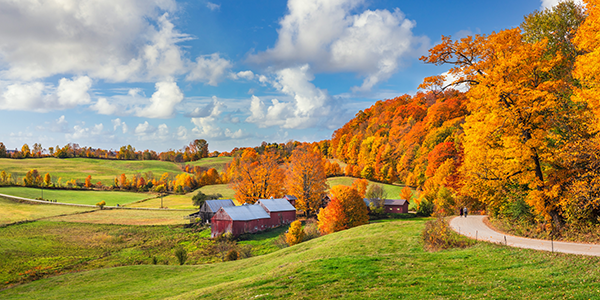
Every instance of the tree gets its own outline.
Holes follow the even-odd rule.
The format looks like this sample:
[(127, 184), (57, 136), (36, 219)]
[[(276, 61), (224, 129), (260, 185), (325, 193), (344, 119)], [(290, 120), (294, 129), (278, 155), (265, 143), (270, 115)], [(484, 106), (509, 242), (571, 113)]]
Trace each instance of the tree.
[(352, 188), (356, 189), (359, 194), (361, 198), (364, 198), (369, 184), (368, 180), (364, 179), (355, 179), (352, 184)]
[(297, 220), (293, 222), (292, 222), (288, 231), (286, 234), (286, 242), (291, 246), (302, 242), (303, 241), (304, 231), (303, 232), (301, 221)]
[(25, 186), (29, 186), (31, 187), (36, 186), (40, 186), (43, 181), (43, 180), (37, 169), (32, 169), (25, 174), (27, 175), (23, 178), (23, 182)]
[(31, 157), (30, 149), (28, 145), (29, 144), (24, 144), (21, 149), (21, 155), (25, 158)]
[(257, 154), (255, 150), (250, 148), (245, 150), (241, 156), (235, 159), (229, 167), (233, 169), (234, 178), (232, 184), (233, 189), (236, 191), (236, 200), (242, 203), (248, 203), (253, 204), (260, 199), (266, 199), (270, 197), (278, 198), (283, 197), (285, 190), (284, 182), (285, 178), (285, 174), (284, 170), (280, 168), (278, 163), (279, 155), (273, 150), (266, 151), (261, 155)]
[(338, 185), (331, 188), (332, 199), (328, 206), (320, 211), (318, 215), (318, 227), (322, 234), (328, 234), (368, 223), (368, 213), (366, 205), (358, 191), (351, 187)]
[(372, 184), (374, 185), (370, 185), (365, 195), (365, 198), (369, 199), (369, 208), (373, 213), (378, 214), (383, 214), (385, 207), (385, 200), (387, 196), (387, 192), (385, 190), (381, 185), (377, 184)]
[(52, 184), (51, 179), (51, 175), (48, 173), (46, 173), (44, 177), (44, 181), (43, 181), (45, 186), (48, 187)]
[(325, 166), (325, 161), (320, 152), (316, 152), (308, 146), (302, 146), (293, 150), (287, 169), (286, 185), (288, 193), (297, 197), (296, 208), (305, 212), (310, 216), (315, 215), (321, 206), (322, 199), (326, 194), (328, 187), (326, 179)]
[(4, 158), (7, 157), (7, 153), (5, 145), (1, 142), (0, 143), (0, 158)]
[(595, 123), (597, 128), (600, 129), (600, 91), (600, 69), (597, 67), (600, 66), (600, 26), (598, 26), (600, 19), (600, 4), (598, 0), (584, 0), (587, 10), (588, 16), (577, 32), (573, 42), (581, 53), (576, 59), (573, 75), (579, 81), (582, 87), (575, 90), (575, 100), (588, 105), (594, 110), (597, 119)]
[(92, 188), (93, 184), (91, 182), (92, 176), (90, 175), (88, 175), (85, 180), (84, 186), (89, 189), (90, 188)]
[(189, 148), (192, 155), (192, 160), (198, 160), (202, 158), (208, 157), (209, 152), (208, 147), (208, 143), (206, 140), (202, 139), (197, 139), (195, 140), (189, 144)]
[(122, 190), (123, 189), (128, 189), (128, 181), (126, 176), (123, 172), (120, 176), (119, 184)]

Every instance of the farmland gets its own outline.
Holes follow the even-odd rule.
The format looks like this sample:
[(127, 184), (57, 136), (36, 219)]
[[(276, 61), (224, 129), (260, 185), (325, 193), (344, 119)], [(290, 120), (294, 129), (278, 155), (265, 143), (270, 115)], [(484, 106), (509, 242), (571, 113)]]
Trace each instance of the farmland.
[(224, 171), (225, 169), (226, 164), (232, 161), (233, 157), (211, 157), (209, 158), (203, 158), (203, 159), (192, 162), (186, 163), (194, 166), (199, 166), (207, 168), (215, 168), (219, 173)]
[(3, 209), (0, 209), (0, 225), (27, 220), (33, 220), (55, 216), (73, 214), (94, 210), (94, 208), (79, 207), (58, 205), (42, 204), (30, 204), (20, 203), (10, 200), (5, 199), (0, 197), (0, 205)]
[(117, 203), (121, 205), (145, 199), (156, 197), (154, 194), (146, 193), (121, 192), (117, 191), (102, 191), (80, 190), (56, 190), (46, 189), (42, 190), (38, 188), (14, 187), (0, 187), (0, 193), (20, 197), (35, 199), (42, 196), (41, 195), (43, 191), (43, 198), (49, 200), (57, 200), (57, 202), (92, 205), (104, 200), (107, 206), (116, 206)]
[[(169, 297), (188, 298), (251, 298), (260, 295), (270, 298), (294, 298), (307, 299), (339, 297), (360, 299), (371, 298), (405, 298), (412, 299), (435, 298), (517, 298), (540, 299), (571, 297), (581, 299), (595, 298), (600, 292), (600, 277), (596, 271), (600, 264), (600, 258), (558, 254), (513, 248), (487, 243), (478, 243), (470, 248), (431, 252), (425, 251), (419, 238), (425, 219), (412, 219), (407, 221), (382, 222), (358, 227), (328, 235), (265, 255), (232, 262), (193, 266), (149, 265), (149, 255), (160, 255), (160, 261), (168, 259), (158, 251), (150, 253), (114, 248), (109, 248), (114, 255), (94, 261), (89, 261), (91, 265), (123, 265), (130, 260), (138, 260), (142, 265), (107, 268), (47, 278), (2, 291), (0, 297), (4, 299), (23, 298), (35, 299), (114, 298), (144, 298), (157, 299)], [(71, 234), (71, 239), (84, 239), (97, 246), (101, 241), (122, 238), (125, 244), (134, 243), (128, 239), (159, 238), (158, 233), (170, 233), (176, 241), (181, 236), (178, 228), (162, 227), (155, 237), (148, 233), (148, 227), (118, 227), (91, 225), (76, 225), (93, 228), (94, 234)], [(12, 252), (20, 245), (19, 240), (33, 231), (31, 226), (40, 226), (40, 230), (48, 234), (57, 229), (50, 222), (37, 225), (28, 224), (2, 231), (3, 238), (9, 235), (19, 237), (10, 244)], [(46, 252), (57, 252), (52, 244), (42, 239)], [(83, 230), (76, 226), (65, 229), (71, 231)], [(35, 262), (51, 261), (40, 256)], [(15, 257), (3, 258), (3, 265)], [(88, 257), (81, 250), (80, 259)], [(32, 256), (40, 252), (32, 248)]]

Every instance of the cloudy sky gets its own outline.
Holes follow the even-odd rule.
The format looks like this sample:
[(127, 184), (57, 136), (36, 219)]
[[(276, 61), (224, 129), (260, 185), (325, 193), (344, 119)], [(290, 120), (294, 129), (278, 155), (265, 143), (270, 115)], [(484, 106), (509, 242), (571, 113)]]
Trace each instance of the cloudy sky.
[(378, 100), (414, 93), (424, 77), (444, 72), (445, 68), (423, 65), (418, 59), (445, 34), (458, 38), (473, 34), (485, 34), (519, 25), (525, 15), (543, 7), (553, 6), (557, 0), (452, 1), (436, 0), (409, 1), (369, 0), (208, 1), (142, 0), (0, 0), (0, 140), (10, 149), (37, 142), (45, 148), (72, 142), (85, 146), (113, 149), (129, 144), (138, 149), (168, 150), (180, 148), (196, 138), (209, 140), (210, 150), (228, 151), (237, 146), (255, 146), (261, 142), (310, 141), (326, 139), (360, 110), (368, 107)]

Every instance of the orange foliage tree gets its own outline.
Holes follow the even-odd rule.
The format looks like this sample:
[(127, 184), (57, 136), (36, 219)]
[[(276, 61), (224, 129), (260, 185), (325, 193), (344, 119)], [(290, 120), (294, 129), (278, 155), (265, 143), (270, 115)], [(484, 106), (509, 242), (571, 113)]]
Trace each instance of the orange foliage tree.
[(322, 234), (327, 234), (339, 231), (361, 225), (368, 224), (369, 220), (367, 207), (361, 196), (357, 190), (351, 187), (338, 185), (333, 187), (331, 190), (332, 198), (328, 206), (320, 211), (318, 215), (318, 227)]
[(287, 170), (286, 182), (287, 192), (297, 197), (296, 208), (305, 212), (310, 216), (315, 215), (318, 210), (321, 206), (322, 199), (326, 194), (328, 187), (326, 179), (325, 166), (325, 160), (320, 152), (314, 150), (308, 146), (302, 146), (293, 150)]
[(241, 156), (234, 159), (229, 166), (228, 172), (232, 177), (232, 187), (236, 192), (236, 201), (243, 203), (248, 203), (253, 204), (260, 199), (265, 199), (271, 197), (280, 198), (285, 194), (285, 170), (279, 167), (279, 156), (275, 151), (269, 150), (260, 155), (253, 149), (249, 148), (243, 151)]

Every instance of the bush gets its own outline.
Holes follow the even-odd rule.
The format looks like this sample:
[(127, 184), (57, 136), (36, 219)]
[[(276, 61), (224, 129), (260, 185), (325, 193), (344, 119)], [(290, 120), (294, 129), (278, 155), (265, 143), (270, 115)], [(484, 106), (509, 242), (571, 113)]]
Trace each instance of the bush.
[(303, 240), (304, 233), (303, 231), (301, 222), (299, 220), (295, 220), (297, 221), (292, 222), (288, 231), (286, 234), (286, 242), (291, 246), (302, 242)]
[(238, 259), (239, 258), (239, 254), (238, 253), (235, 249), (231, 249), (226, 255), (226, 260), (229, 261), (234, 261)]
[(436, 220), (432, 220), (427, 222), (423, 231), (422, 236), (426, 250), (434, 251), (455, 248), (465, 248), (473, 243), (473, 241), (459, 235), (450, 229), (449, 224), (442, 218), (437, 218)]
[(417, 215), (420, 216), (430, 216), (433, 214), (434, 210), (434, 202), (426, 198), (423, 198), (420, 202), (417, 209)]
[(238, 255), (239, 255), (238, 259), (248, 258), (252, 256), (252, 251), (253, 247), (250, 245), (240, 245), (238, 248)]
[(320, 236), (321, 236), (320, 232), (318, 228), (316, 220), (312, 219), (308, 219), (305, 221), (304, 232), (304, 236), (303, 240), (306, 241), (316, 238)]
[(180, 265), (186, 264), (185, 263), (187, 259), (187, 253), (184, 249), (180, 247), (175, 251), (175, 255)]
[(100, 207), (100, 209), (104, 209), (102, 208), (106, 205), (105, 201), (101, 201), (101, 202), (96, 203), (96, 206)]

